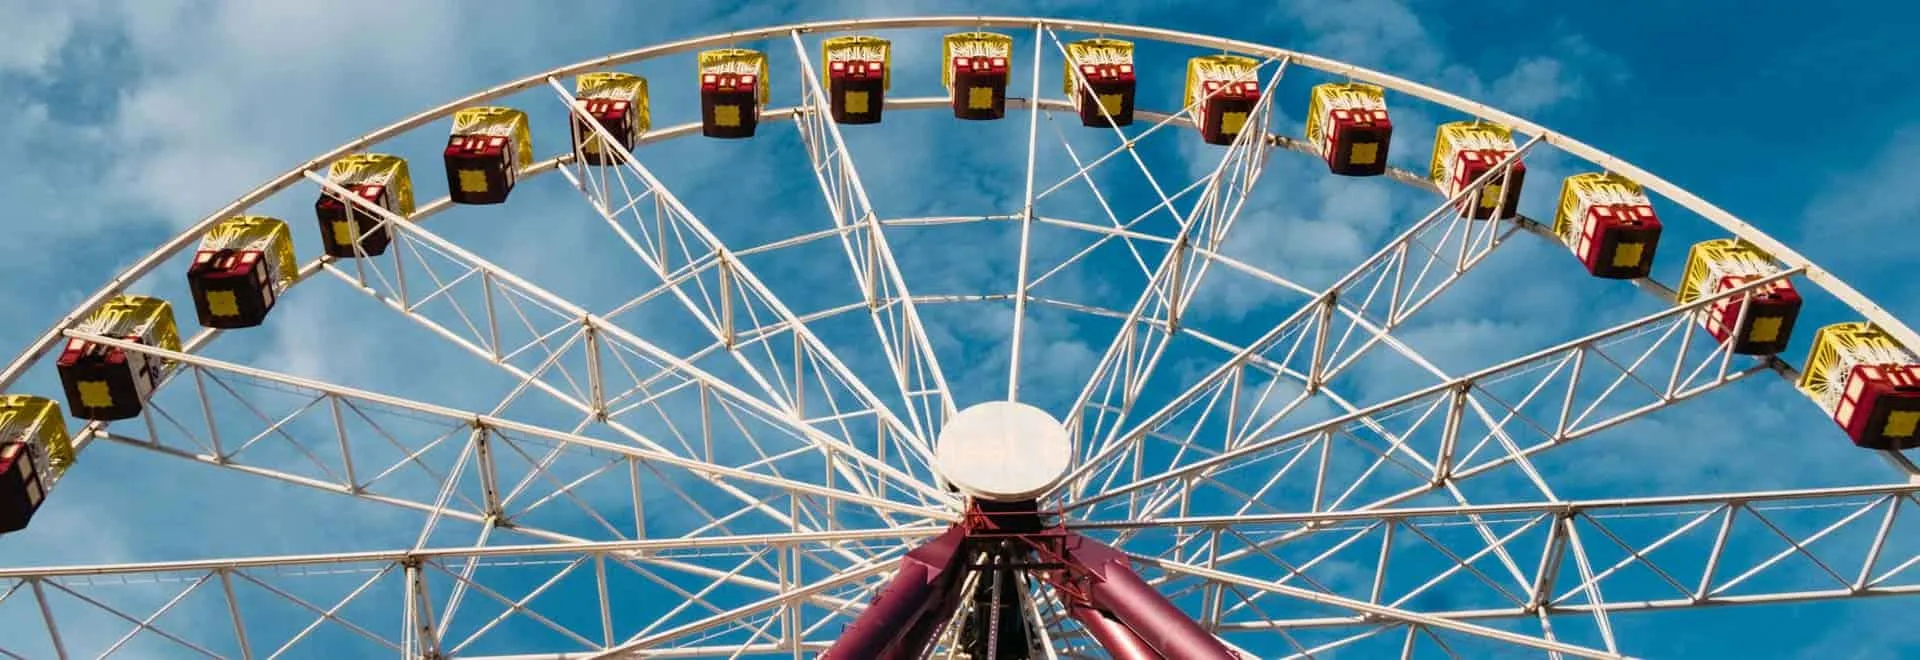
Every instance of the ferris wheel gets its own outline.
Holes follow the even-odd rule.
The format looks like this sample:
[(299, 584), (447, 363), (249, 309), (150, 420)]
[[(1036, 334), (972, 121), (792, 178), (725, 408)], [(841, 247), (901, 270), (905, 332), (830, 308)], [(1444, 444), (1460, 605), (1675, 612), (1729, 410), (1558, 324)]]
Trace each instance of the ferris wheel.
[[(1631, 164), (1506, 112), (1394, 76), (1286, 49), (1160, 29), (1044, 18), (936, 17), (806, 23), (688, 39), (571, 65), (491, 88), (378, 130), (288, 171), (168, 241), (77, 305), (0, 374), (0, 558), (57, 517), (96, 454), (114, 451), (322, 494), (389, 513), (324, 531), (329, 549), (80, 565), (0, 563), (0, 656), (543, 658), (659, 657), (934, 658), (1614, 657), (1660, 655), (1659, 641), (1625, 634), (1626, 622), (1672, 610), (1906, 595), (1919, 591), (1920, 336), (1832, 274), (1715, 206)], [(1765, 483), (1745, 474), (1624, 483), (1590, 477), (1598, 463), (1657, 464), (1649, 426), (1765, 388), (1791, 393), (1777, 414), (1821, 421), (1813, 437), (1778, 438), (1748, 427), (1753, 452), (1788, 443), (1870, 463), (1836, 483)], [(1461, 369), (1413, 331), (1472, 286), (1495, 298), (1538, 294), (1626, 302), (1561, 323), (1574, 334)], [(1339, 252), (1283, 221), (1302, 184), (1423, 199), (1348, 264), (1301, 275)], [(317, 359), (298, 364), (235, 343), (291, 323)], [(1495, 280), (1474, 277), (1526, 245), (1552, 256)], [(591, 239), (574, 244), (552, 238), (563, 223), (592, 223)], [(340, 371), (373, 373), (392, 389), (353, 384)]]

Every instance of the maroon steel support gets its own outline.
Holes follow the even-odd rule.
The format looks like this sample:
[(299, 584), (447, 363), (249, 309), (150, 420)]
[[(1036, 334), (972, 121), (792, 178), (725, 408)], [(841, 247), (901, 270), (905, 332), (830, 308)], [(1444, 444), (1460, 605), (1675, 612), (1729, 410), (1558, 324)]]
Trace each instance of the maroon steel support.
[(1089, 538), (1075, 534), (1068, 538), (1068, 554), (1073, 563), (1091, 575), (1086, 582), (1086, 594), (1091, 606), (1111, 615), (1163, 657), (1184, 660), (1238, 660), (1236, 656), (1221, 642), (1163, 597), (1133, 571), (1125, 554)]
[(1124, 624), (1102, 611), (1086, 605), (1070, 605), (1068, 614), (1085, 628), (1114, 660), (1165, 660), (1162, 656)]
[[(1071, 616), (1116, 660), (1238, 660), (1238, 656), (1139, 577), (1123, 552), (1065, 529), (1030, 502), (990, 505), (974, 502), (965, 521), (906, 555), (897, 574), (823, 655), (820, 660), (907, 660), (921, 657), (968, 596), (961, 587), (966, 572), (983, 570), (991, 581), (1002, 571), (1029, 569), (1053, 585)], [(975, 555), (989, 557), (987, 564), (973, 565)], [(1015, 632), (1002, 622), (1002, 635)]]
[(820, 658), (824, 660), (874, 660), (915, 659), (922, 657), (927, 645), (956, 608), (959, 578), (964, 571), (965, 556), (961, 551), (968, 531), (959, 526), (953, 526), (940, 536), (907, 554), (893, 579)]

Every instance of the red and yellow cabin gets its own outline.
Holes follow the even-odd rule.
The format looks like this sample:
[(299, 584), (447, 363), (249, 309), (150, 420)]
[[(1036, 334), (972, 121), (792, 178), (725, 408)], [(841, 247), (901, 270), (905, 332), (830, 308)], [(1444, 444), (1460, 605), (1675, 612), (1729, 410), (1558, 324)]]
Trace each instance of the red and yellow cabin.
[(1920, 448), (1920, 360), (1886, 333), (1869, 323), (1855, 322), (1826, 326), (1817, 331), (1810, 354), (1797, 386), (1822, 406), (1858, 447), (1879, 450), (1900, 450)]
[(378, 256), (384, 253), (391, 241), (390, 230), (380, 225), (381, 217), (361, 204), (375, 206), (402, 218), (409, 218), (415, 210), (408, 163), (400, 157), (384, 154), (365, 153), (346, 156), (329, 165), (327, 180), (353, 193), (359, 200), (342, 200), (328, 190), (323, 190), (315, 205), (325, 254), (337, 259), (350, 259), (361, 255)]
[(1348, 176), (1373, 176), (1385, 173), (1392, 128), (1382, 88), (1364, 83), (1327, 83), (1312, 87), (1306, 125), (1306, 139), (1317, 148), (1333, 174)]
[(231, 329), (254, 327), (262, 323), (299, 270), (289, 230), (285, 222), (275, 218), (259, 216), (237, 216), (221, 222), (207, 232), (188, 270), (187, 278), (199, 325), (206, 328)]
[(770, 89), (767, 58), (762, 52), (746, 49), (728, 48), (701, 52), (698, 56), (703, 135), (710, 138), (735, 139), (753, 137), (764, 105), (769, 99)]
[[(74, 416), (88, 420), (113, 421), (132, 418), (140, 414), (148, 397), (164, 378), (168, 365), (162, 359), (77, 338), (69, 338), (56, 363), (69, 408)], [(176, 351), (180, 350), (181, 344), (171, 305), (165, 300), (143, 296), (119, 295), (103, 304), (76, 327), (80, 332)]]
[[(1452, 198), (1489, 170), (1493, 169), (1518, 151), (1510, 129), (1502, 125), (1475, 120), (1442, 124), (1438, 127), (1430, 167), (1430, 179), (1439, 186), (1443, 195)], [(1461, 201), (1459, 211), (1475, 219), (1509, 219), (1516, 216), (1526, 172), (1524, 162), (1516, 162), (1501, 176), (1494, 177), (1477, 193)]]
[(56, 402), (45, 398), (23, 395), (0, 396), (0, 535), (26, 528), (43, 501), (54, 479), (73, 463), (74, 451), (68, 429)]
[(1206, 143), (1216, 145), (1231, 145), (1241, 132), (1259, 101), (1261, 93), (1258, 80), (1259, 61), (1244, 56), (1217, 54), (1191, 58), (1188, 63), (1183, 107), (1190, 108), (1195, 125)]
[[(1750, 355), (1773, 355), (1785, 349), (1803, 300), (1788, 278), (1782, 278), (1751, 292), (1750, 297), (1734, 296), (1722, 299), (1701, 309), (1696, 317), (1718, 342), (1731, 342), (1734, 353)], [(1776, 273), (1782, 270), (1770, 255), (1736, 238), (1705, 240), (1690, 249), (1677, 300), (1683, 304), (1745, 285)], [(1742, 305), (1743, 297), (1752, 300), (1749, 305)], [(1744, 322), (1740, 320), (1743, 308), (1747, 309)]]
[(1556, 234), (1593, 276), (1610, 279), (1634, 279), (1648, 276), (1651, 270), (1662, 226), (1641, 186), (1619, 174), (1594, 172), (1573, 175), (1563, 181), (1553, 227)]
[(522, 170), (533, 162), (532, 147), (528, 118), (523, 111), (502, 107), (474, 107), (455, 112), (448, 144), (442, 153), (451, 201), (458, 204), (481, 205), (502, 203), (506, 201)]
[[(632, 151), (642, 134), (651, 129), (647, 80), (640, 76), (619, 72), (590, 72), (576, 77), (575, 104), (579, 111), (599, 123), (621, 148)], [(570, 123), (574, 150), (583, 163), (593, 166), (604, 166), (617, 162), (617, 152), (580, 114), (574, 114)]]
[(988, 32), (965, 32), (946, 35), (943, 40), (943, 62), (942, 82), (948, 91), (955, 118), (968, 120), (995, 120), (1004, 117), (1013, 45), (1011, 36)]
[(1129, 126), (1133, 121), (1135, 112), (1136, 76), (1134, 65), (1134, 44), (1124, 40), (1105, 38), (1093, 38), (1067, 44), (1063, 83), (1064, 92), (1071, 101), (1084, 127), (1120, 126)]
[(882, 121), (885, 97), (891, 83), (891, 45), (889, 40), (870, 36), (836, 36), (824, 40), (822, 48), (826, 69), (823, 74), (830, 115), (835, 122), (842, 124), (873, 124)]

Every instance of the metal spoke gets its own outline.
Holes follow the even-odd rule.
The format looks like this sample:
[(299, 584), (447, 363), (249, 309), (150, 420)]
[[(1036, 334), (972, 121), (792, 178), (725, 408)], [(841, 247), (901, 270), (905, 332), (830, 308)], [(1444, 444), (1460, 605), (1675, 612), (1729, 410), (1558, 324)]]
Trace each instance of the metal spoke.
[[(838, 471), (843, 466), (860, 468), (860, 479), (847, 484), (858, 491), (881, 493), (878, 483), (888, 483), (896, 494), (917, 494), (920, 502), (945, 502), (951, 496), (810, 425), (794, 413), (744, 392), (733, 385), (620, 327), (524, 280), (420, 227), (401, 219), (382, 208), (356, 201), (360, 208), (377, 217), (396, 236), (397, 252), (419, 251), (466, 273), (458, 277), (476, 281), (487, 317), (496, 317), (501, 309), (529, 312), (545, 318), (538, 323), (522, 319), (536, 340), (522, 346), (506, 346), (495, 340), (494, 330), (464, 335), (418, 313), (423, 301), (408, 299), (405, 291), (380, 291), (376, 283), (361, 278), (359, 288), (427, 326), (438, 328), (446, 338), (501, 364), (553, 339), (573, 332), (592, 339), (607, 363), (618, 361), (630, 368), (637, 362), (652, 368), (645, 376), (633, 375), (631, 387), (598, 386), (595, 390), (626, 393), (608, 400), (609, 407), (625, 401), (641, 405), (655, 405), (658, 391), (694, 391), (700, 396), (725, 400), (740, 413), (753, 415), (755, 421), (817, 448)], [(530, 384), (573, 404), (585, 415), (602, 412), (524, 370), (514, 370)], [(634, 431), (608, 416), (607, 426), (638, 444), (665, 452), (667, 447)], [(309, 176), (324, 189), (348, 198), (338, 186), (318, 176)], [(499, 321), (489, 321), (488, 329), (499, 328)], [(683, 445), (683, 453), (700, 454)], [(603, 375), (616, 370), (601, 369)]]
[[(1257, 340), (1123, 434), (1118, 425), (1126, 420), (1117, 414), (1109, 442), (1079, 468), (1074, 493), (1084, 496), (1095, 484), (1096, 470), (1121, 456), (1180, 412), (1197, 404), (1202, 397), (1247, 383), (1257, 383), (1245, 371), (1272, 368), (1248, 366), (1257, 357), (1262, 363), (1293, 371), (1296, 360), (1305, 361), (1303, 389), (1264, 418), (1256, 416), (1263, 405), (1254, 403), (1244, 423), (1231, 425), (1218, 450), (1230, 449), (1245, 440), (1241, 434), (1276, 424), (1322, 390), (1331, 377), (1352, 364), (1369, 348), (1383, 343), (1400, 349), (1433, 372), (1439, 372), (1388, 334), (1480, 262), (1500, 243), (1499, 223), (1473, 220), (1459, 208), (1461, 200), (1474, 198), (1482, 188), (1504, 177), (1508, 167), (1541, 141), (1536, 136), (1499, 167), (1492, 168), (1447, 200)], [(1421, 287), (1418, 281), (1452, 250), (1420, 249), (1420, 239), (1438, 230), (1446, 237), (1459, 235), (1459, 258), (1431, 288)], [(1342, 353), (1357, 330), (1368, 335), (1357, 348)], [(1367, 316), (1377, 301), (1384, 304), (1377, 321)], [(1352, 323), (1340, 334), (1334, 320), (1343, 316)], [(1229, 394), (1235, 414), (1241, 408), (1236, 390)], [(1423, 266), (1415, 261), (1422, 250), (1429, 255)], [(1478, 232), (1490, 240), (1476, 241), (1470, 236)], [(1152, 363), (1144, 362), (1142, 378)], [(1360, 298), (1355, 310), (1351, 298)]]
[(1162, 259), (1069, 412), (1067, 422), (1082, 444), (1080, 455), (1104, 458), (1125, 416), (1122, 412), (1132, 406), (1180, 326), (1180, 319), (1212, 260), (1193, 258), (1192, 250), (1218, 251), (1264, 168), (1275, 91), (1290, 61), (1282, 59), (1268, 79), (1262, 95), (1243, 127), (1208, 177), (1198, 200), (1189, 213), (1180, 217), (1180, 227), (1167, 254)]
[(796, 50), (803, 81), (801, 109), (795, 114), (795, 123), (802, 138), (840, 238), (874, 324), (876, 336), (890, 366), (917, 437), (929, 443), (955, 407), (945, 376), (882, 226), (837, 123), (832, 120), (826, 93), (821, 87), (812, 57), (797, 31), (790, 34)]
[[(812, 425), (817, 435), (853, 447), (867, 434), (854, 432), (847, 420), (873, 415), (884, 437), (877, 446), (858, 448), (871, 458), (923, 482), (932, 483), (930, 441), (909, 429), (767, 286), (739, 254), (727, 246), (566, 90), (556, 79), (546, 81), (579, 121), (584, 121), (616, 158), (610, 167), (591, 167), (578, 157), (563, 173), (669, 288), (671, 293), (715, 338), (729, 348), (728, 353), (773, 405), (785, 409), (796, 422)], [(760, 331), (752, 348), (737, 345), (741, 329), (760, 330), (757, 317), (769, 313), (794, 340), (794, 355), (775, 355), (772, 333)], [(684, 271), (703, 263), (714, 264), (711, 282), (697, 274), (683, 280)], [(809, 406), (802, 396), (817, 384), (824, 390), (824, 403)], [(789, 373), (785, 365), (811, 364), (815, 380), (795, 368)], [(828, 419), (812, 419), (809, 408), (821, 407)], [(857, 409), (844, 409), (841, 399), (850, 395)], [(737, 325), (744, 315), (749, 325)]]

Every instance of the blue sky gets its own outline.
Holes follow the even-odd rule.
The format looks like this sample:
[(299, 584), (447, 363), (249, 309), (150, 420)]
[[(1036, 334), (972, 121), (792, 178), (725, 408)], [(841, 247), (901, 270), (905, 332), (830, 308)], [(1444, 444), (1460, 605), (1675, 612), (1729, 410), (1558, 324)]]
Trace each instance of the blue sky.
[[(14, 240), (0, 248), (1, 347), (20, 347), (107, 277), (171, 234), (285, 168), (392, 120), (494, 83), (591, 56), (674, 38), (804, 19), (900, 14), (1029, 13), (1129, 22), (1229, 36), (1338, 57), (1493, 103), (1630, 160), (1719, 204), (1835, 271), (1901, 318), (1920, 318), (1920, 290), (1904, 272), (1915, 263), (1894, 237), (1920, 219), (1920, 193), (1897, 182), (1920, 161), (1920, 96), (1900, 28), (1916, 9), (1856, 3), (1811, 14), (1739, 3), (1560, 5), (1363, 0), (1347, 3), (1226, 3), (1171, 9), (1070, 0), (1042, 3), (837, 2), (719, 3), (660, 13), (606, 3), (562, 2), (478, 11), (451, 0), (277, 4), (218, 1), (47, 4), (0, 1), (0, 96), (22, 100), (0, 125), (0, 152), (16, 164), (0, 180)], [(0, 554), (27, 563), (65, 563), (387, 548), (411, 543), (418, 525), (408, 515), (111, 446), (92, 453), (30, 532), (0, 541)], [(1776, 383), (1746, 385), (1675, 410), (1609, 446), (1555, 461), (1568, 488), (1603, 496), (1732, 489), (1755, 480), (1784, 487), (1859, 482), (1874, 476), (1814, 408)], [(333, 281), (302, 288), (266, 329), (221, 342), (214, 356), (459, 407), (486, 410), (500, 397), (498, 375), (473, 365)], [(1542, 280), (1572, 288), (1512, 293), (1501, 284), (1569, 263), (1555, 247), (1522, 236), (1404, 335), (1455, 374), (1655, 309), (1632, 293), (1558, 272)], [(1300, 186), (1263, 199), (1228, 249), (1308, 284), (1323, 283), (1391, 236), (1430, 202), (1370, 183), (1330, 182), (1299, 156), (1278, 155), (1268, 177)], [(1893, 657), (1920, 652), (1920, 635), (1881, 624), (1911, 606), (1885, 600), (1844, 605), (1750, 608), (1615, 620), (1630, 653), (1680, 657)], [(648, 277), (551, 175), (503, 207), (452, 212), (433, 229), (592, 309), (611, 307), (633, 291), (608, 284)], [(1024, 114), (993, 126), (957, 126), (934, 112), (888, 119), (924, 142), (899, 144), (849, 131), (877, 205), (885, 215), (1004, 212), (1019, 194), (1018, 155), (997, 140), (1023, 138)], [(685, 140), (663, 147), (653, 166), (702, 215), (745, 218), (721, 232), (732, 241), (765, 240), (823, 220), (812, 181), (794, 178), (796, 150)], [(1005, 232), (962, 229), (895, 239), (915, 293), (968, 291), (1009, 275), (1011, 261), (949, 245), (994, 246)], [(1004, 383), (1000, 316), (953, 309), (925, 312), (950, 355), (948, 376), (969, 402)], [(1038, 316), (1029, 342), (1048, 366), (1023, 387), (1048, 393), (1077, 388), (1113, 326)], [(1225, 283), (1205, 292), (1225, 333), (1243, 332), (1291, 312), (1291, 303)], [(1139, 286), (1085, 271), (1065, 274), (1063, 287), (1122, 308)], [(792, 259), (763, 266), (795, 300), (835, 279)], [(1363, 403), (1399, 394), (1405, 366), (1379, 365), (1354, 379)], [(1552, 182), (1576, 165), (1543, 154), (1526, 210), (1540, 216)], [(1160, 150), (1168, 172), (1200, 173), (1211, 162), (1192, 139)], [(310, 239), (310, 192), (305, 188), (270, 205)], [(1396, 140), (1395, 163), (1422, 161), (1429, 127)], [(443, 130), (437, 123), (398, 142), (395, 149), (429, 154)], [(685, 97), (678, 62), (655, 77), (656, 99)], [(930, 76), (933, 54), (901, 53), (901, 70)], [(1430, 127), (1441, 112), (1395, 108), (1402, 125)], [(511, 412), (545, 424), (559, 413), (529, 402)], [(866, 340), (862, 319), (818, 331)], [(663, 313), (651, 328), (668, 338), (685, 329)], [(40, 369), (24, 387), (51, 392), (50, 370)], [(1684, 251), (1676, 240), (1661, 252), (1669, 274)], [(770, 182), (742, 191), (725, 188), (727, 176)], [(416, 176), (434, 183), (439, 165), (416, 159)], [(559, 132), (538, 134), (536, 152), (553, 153)], [(954, 162), (970, 168), (958, 185), (941, 179)], [(1598, 321), (1585, 314), (1584, 295), (1609, 309)], [(20, 621), (0, 604), (0, 634)], [(1290, 123), (1304, 106), (1288, 96)], [(791, 144), (790, 127), (766, 129)], [(157, 291), (179, 290), (168, 274)]]

